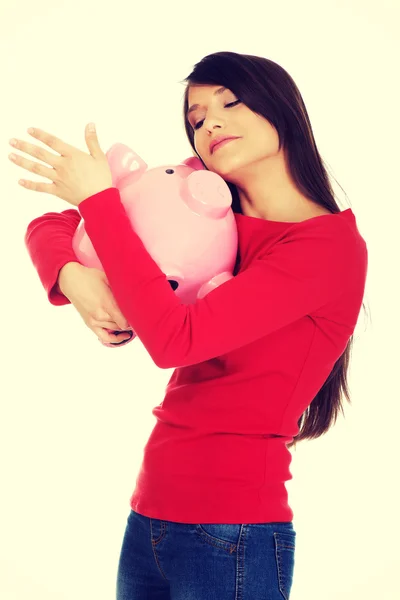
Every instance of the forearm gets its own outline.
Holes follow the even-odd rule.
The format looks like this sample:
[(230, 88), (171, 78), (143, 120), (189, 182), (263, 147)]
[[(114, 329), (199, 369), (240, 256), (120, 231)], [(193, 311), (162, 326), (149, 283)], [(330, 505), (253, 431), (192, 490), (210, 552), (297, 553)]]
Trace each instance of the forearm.
[(66, 289), (68, 284), (68, 280), (72, 273), (77, 272), (75, 271), (84, 265), (76, 261), (67, 262), (60, 270), (57, 281), (57, 291), (66, 296)]

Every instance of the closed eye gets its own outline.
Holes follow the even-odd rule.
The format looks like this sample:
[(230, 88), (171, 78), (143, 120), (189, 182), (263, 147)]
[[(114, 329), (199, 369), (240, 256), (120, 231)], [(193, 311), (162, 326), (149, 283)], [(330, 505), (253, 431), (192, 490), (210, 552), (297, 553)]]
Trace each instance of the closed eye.
[[(233, 102), (226, 105), (224, 106), (227, 107), (231, 107), (236, 105), (241, 102), (241, 100), (237, 100)], [(204, 121), (204, 119), (200, 121), (192, 128), (195, 130), (199, 129), (200, 123), (201, 125)]]

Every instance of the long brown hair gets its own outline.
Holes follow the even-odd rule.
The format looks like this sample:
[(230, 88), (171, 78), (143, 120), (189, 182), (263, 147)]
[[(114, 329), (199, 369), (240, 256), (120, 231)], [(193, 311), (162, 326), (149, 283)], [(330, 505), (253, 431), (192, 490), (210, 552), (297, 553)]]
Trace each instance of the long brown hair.
[[(229, 52), (219, 52), (208, 55), (196, 64), (192, 72), (180, 83), (186, 83), (183, 112), (186, 134), (195, 154), (201, 159), (194, 146), (194, 132), (186, 116), (188, 108), (188, 92), (191, 84), (219, 85), (228, 88), (251, 110), (267, 119), (276, 129), (279, 136), (279, 148), (284, 147), (287, 153), (288, 163), (291, 175), (299, 190), (310, 199), (334, 213), (340, 212), (326, 169), (317, 148), (308, 114), (301, 95), (293, 79), (281, 66), (266, 58)], [(301, 440), (318, 438), (327, 432), (336, 422), (339, 411), (343, 413), (342, 392), (351, 405), (347, 376), (353, 342), (352, 334), (345, 350), (337, 360), (329, 376), (298, 422), (299, 433), (287, 447), (295, 446)], [(232, 194), (232, 208), (234, 212), (242, 213), (236, 185), (226, 182)]]

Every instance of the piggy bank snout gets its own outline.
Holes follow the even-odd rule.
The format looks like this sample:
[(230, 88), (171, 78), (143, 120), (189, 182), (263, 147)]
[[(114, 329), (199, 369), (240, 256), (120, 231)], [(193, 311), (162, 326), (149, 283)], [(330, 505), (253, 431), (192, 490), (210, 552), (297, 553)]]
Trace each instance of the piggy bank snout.
[(188, 176), (183, 182), (182, 186), (182, 199), (193, 212), (215, 219), (220, 219), (226, 216), (231, 206), (232, 198), (228, 185), (220, 176), (213, 172), (209, 171), (195, 171)]

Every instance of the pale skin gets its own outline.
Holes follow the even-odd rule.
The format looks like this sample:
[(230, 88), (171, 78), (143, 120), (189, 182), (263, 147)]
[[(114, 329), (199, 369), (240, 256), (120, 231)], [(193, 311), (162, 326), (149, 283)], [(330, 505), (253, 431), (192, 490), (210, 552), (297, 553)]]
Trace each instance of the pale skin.
[(36, 182), (29, 180), (20, 180), (27, 189), (55, 195), (76, 207), (87, 198), (112, 186), (112, 177), (105, 153), (101, 150), (95, 129), (88, 124), (85, 129), (85, 140), (90, 154), (84, 152), (41, 129), (31, 127), (27, 130), (30, 135), (39, 140), (55, 151), (57, 155), (37, 145), (14, 138), (10, 140), (10, 145), (48, 164), (47, 166), (12, 153), (9, 157), (15, 164), (31, 172), (52, 180), (52, 184)]
[[(276, 130), (267, 120), (253, 112), (241, 102), (232, 106), (225, 106), (241, 99), (228, 89), (218, 94), (221, 86), (195, 85), (189, 87), (188, 102), (189, 112), (192, 105), (199, 104), (200, 106), (188, 114), (188, 119), (194, 130), (194, 140), (196, 150), (206, 166), (237, 187), (243, 214), (254, 217), (276, 221), (298, 222), (321, 214), (331, 214), (329, 210), (319, 205), (302, 194), (296, 187), (290, 176), (283, 148), (278, 152), (278, 135)], [(219, 135), (232, 135), (241, 137), (226, 144), (212, 154), (209, 148), (210, 140)]]
[[(284, 149), (278, 150), (278, 135), (275, 129), (267, 120), (253, 112), (228, 89), (221, 90), (221, 86), (193, 85), (188, 88), (189, 111), (194, 104), (200, 105), (188, 113), (188, 119), (194, 130), (195, 148), (207, 168), (237, 186), (243, 215), (275, 221), (298, 222), (324, 214), (331, 214), (329, 210), (319, 205), (302, 194), (296, 187), (290, 176)], [(31, 134), (58, 153), (54, 154), (39, 146), (17, 139), (9, 140), (12, 146), (50, 165), (45, 166), (18, 155), (13, 159), (14, 164), (36, 174), (52, 180), (53, 184), (34, 182), (26, 179), (25, 189), (53, 194), (76, 207), (86, 198), (112, 186), (112, 178), (104, 152), (100, 148), (96, 132), (90, 132), (88, 125), (85, 130), (85, 140), (89, 150), (89, 154), (71, 146), (53, 135), (37, 128)], [(120, 342), (123, 336), (116, 338), (105, 330), (126, 329), (128, 324), (116, 304), (103, 273), (94, 269), (88, 270), (77, 262), (70, 262), (61, 269), (58, 281), (59, 287), (75, 306), (89, 328), (93, 330), (102, 342)], [(210, 141), (218, 135), (233, 135), (239, 137), (212, 153), (209, 147)], [(100, 290), (103, 298), (100, 304), (93, 299), (98, 296)], [(79, 280), (79, 293), (75, 291)], [(83, 282), (87, 282), (86, 291)]]
[[(53, 194), (76, 207), (87, 198), (112, 186), (112, 177), (106, 157), (99, 144), (96, 132), (86, 125), (85, 140), (90, 153), (84, 152), (64, 142), (55, 136), (37, 128), (27, 132), (59, 154), (53, 153), (37, 145), (16, 139), (9, 140), (12, 146), (48, 164), (48, 167), (19, 155), (9, 157), (15, 164), (31, 172), (53, 180), (51, 184), (26, 180), (25, 185), (26, 189)], [(69, 299), (83, 319), (85, 323), (97, 336), (101, 342), (119, 343), (130, 338), (127, 334), (116, 335), (110, 332), (129, 329), (129, 324), (119, 309), (110, 289), (105, 273), (97, 269), (88, 268), (76, 262), (69, 262), (61, 268), (58, 279), (59, 290)]]

